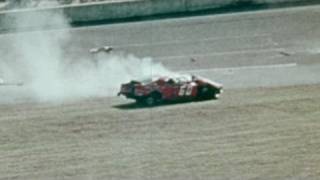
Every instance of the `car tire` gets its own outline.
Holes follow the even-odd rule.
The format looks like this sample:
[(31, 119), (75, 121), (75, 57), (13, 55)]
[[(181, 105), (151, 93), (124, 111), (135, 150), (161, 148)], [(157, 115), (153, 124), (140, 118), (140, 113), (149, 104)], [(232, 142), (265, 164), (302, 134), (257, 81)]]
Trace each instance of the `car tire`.
[(154, 106), (156, 103), (156, 101), (154, 97), (153, 96), (149, 96), (145, 98), (144, 104), (148, 106)]
[(201, 100), (217, 99), (217, 94), (216, 90), (211, 87), (207, 86), (201, 86), (200, 88), (199, 86), (198, 93), (199, 91), (198, 99)]
[(151, 107), (149, 106), (154, 106), (158, 104), (161, 100), (161, 94), (156, 92), (152, 93), (150, 95), (145, 98), (144, 99), (144, 103), (145, 105)]

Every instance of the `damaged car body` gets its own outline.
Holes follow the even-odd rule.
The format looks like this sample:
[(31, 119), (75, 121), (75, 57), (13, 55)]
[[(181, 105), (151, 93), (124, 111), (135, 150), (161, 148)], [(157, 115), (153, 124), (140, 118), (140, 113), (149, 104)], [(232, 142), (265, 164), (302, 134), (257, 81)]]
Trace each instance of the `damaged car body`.
[(117, 96), (123, 95), (129, 99), (133, 99), (140, 103), (144, 104), (148, 106), (152, 106), (160, 103), (164, 101), (168, 101), (203, 100), (216, 99), (220, 97), (223, 92), (223, 88), (222, 84), (215, 82), (205, 78), (199, 76), (189, 75), (178, 75), (180, 76), (168, 77), (155, 77), (146, 79), (139, 81), (132, 81), (128, 83), (121, 85), (121, 89)]

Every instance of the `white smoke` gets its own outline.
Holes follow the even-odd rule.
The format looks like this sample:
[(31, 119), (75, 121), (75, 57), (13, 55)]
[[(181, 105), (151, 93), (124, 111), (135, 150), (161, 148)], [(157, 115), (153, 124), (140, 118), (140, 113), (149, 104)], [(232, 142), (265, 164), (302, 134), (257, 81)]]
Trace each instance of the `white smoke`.
[[(27, 33), (15, 34), (12, 43), (14, 48), (12, 50), (15, 55), (15, 60), (5, 65), (1, 71), (10, 74), (24, 83), (24, 86), (29, 90), (28, 97), (40, 101), (62, 101), (90, 97), (112, 96), (116, 94), (120, 87), (121, 83), (125, 83), (133, 79), (138, 79), (153, 75), (170, 75), (172, 73), (159, 63), (154, 63), (151, 58), (139, 58), (133, 55), (122, 53), (102, 53), (95, 55), (88, 59), (80, 59), (76, 60), (68, 59), (64, 52), (64, 48), (70, 39), (70, 31), (65, 30), (58, 33), (54, 31), (47, 32), (39, 31)], [(55, 14), (48, 17), (41, 17), (36, 19), (32, 19), (33, 25), (36, 21), (36, 27), (45, 28), (51, 23), (63, 25), (67, 29), (69, 26), (66, 20), (60, 15)], [(31, 21), (30, 19), (22, 18), (16, 21), (17, 27), (22, 26)]]
[(93, 62), (89, 59), (88, 62), (83, 61), (75, 62), (75, 64), (65, 64), (64, 61), (57, 61), (49, 62), (50, 58), (38, 64), (29, 64), (30, 74), (32, 76), (30, 84), (28, 82), (38, 99), (43, 100), (64, 100), (87, 97), (111, 96), (116, 95), (119, 90), (121, 83), (126, 83), (133, 79), (140, 79), (157, 74), (168, 75), (171, 73), (160, 64), (156, 64), (149, 58), (140, 59), (132, 55), (127, 55), (111, 54), (109, 55), (101, 55), (97, 62)]

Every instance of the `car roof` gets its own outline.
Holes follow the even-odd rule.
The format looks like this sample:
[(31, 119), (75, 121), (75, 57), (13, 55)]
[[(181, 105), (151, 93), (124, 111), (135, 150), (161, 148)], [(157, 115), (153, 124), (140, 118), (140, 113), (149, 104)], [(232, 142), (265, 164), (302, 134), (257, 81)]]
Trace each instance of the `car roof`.
[(192, 75), (186, 74), (176, 74), (168, 76), (163, 76), (155, 75), (151, 77), (148, 77), (142, 78), (139, 80), (137, 80), (143, 84), (146, 84), (160, 80), (166, 81), (166, 82), (170, 80), (170, 79), (174, 81), (176, 83), (180, 83), (192, 81)]

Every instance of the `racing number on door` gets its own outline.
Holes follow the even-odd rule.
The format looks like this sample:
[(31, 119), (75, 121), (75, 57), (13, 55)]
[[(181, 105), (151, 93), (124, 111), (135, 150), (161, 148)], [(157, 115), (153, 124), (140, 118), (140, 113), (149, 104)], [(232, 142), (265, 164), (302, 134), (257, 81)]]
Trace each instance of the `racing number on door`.
[(186, 84), (188, 85), (184, 85), (180, 87), (178, 95), (181, 96), (190, 96), (192, 93), (192, 87), (194, 87), (190, 84)]

